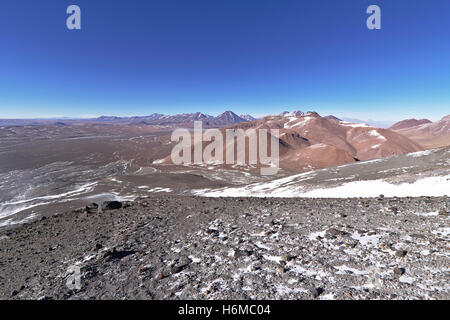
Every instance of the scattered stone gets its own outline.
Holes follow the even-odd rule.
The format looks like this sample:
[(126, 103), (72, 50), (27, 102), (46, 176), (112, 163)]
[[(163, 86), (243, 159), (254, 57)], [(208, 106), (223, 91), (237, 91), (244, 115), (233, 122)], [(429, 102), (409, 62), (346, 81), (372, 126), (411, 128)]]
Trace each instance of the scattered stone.
[(261, 270), (261, 265), (259, 264), (255, 264), (251, 266), (251, 270), (254, 272), (255, 271)]
[(322, 288), (318, 287), (313, 287), (309, 289), (311, 296), (315, 299), (320, 296), (323, 292), (324, 290)]
[(182, 270), (183, 269), (179, 266), (172, 266), (170, 270), (170, 271), (171, 274), (175, 274), (181, 272)]
[(442, 216), (447, 216), (450, 214), (443, 208), (439, 210), (438, 214)]
[(241, 257), (247, 257), (252, 255), (254, 251), (248, 250), (235, 249), (234, 252), (234, 258), (239, 259)]
[(128, 201), (124, 201), (123, 203), (122, 201), (122, 208), (127, 208), (132, 206), (132, 202)]
[(331, 228), (327, 230), (326, 233), (330, 235), (337, 236), (342, 236), (347, 234), (346, 232), (333, 228)]
[(150, 268), (148, 266), (144, 266), (140, 268), (139, 271), (140, 273), (144, 273), (148, 271)]
[(348, 240), (344, 242), (345, 246), (352, 248), (355, 248), (359, 243), (359, 241), (354, 239), (349, 239), (351, 240)]
[(103, 254), (103, 259), (105, 259), (108, 261), (120, 260), (128, 256), (132, 255), (136, 253), (136, 251), (132, 250), (118, 250), (115, 248), (111, 249), (113, 250), (108, 251)]
[(407, 251), (405, 250), (400, 249), (400, 251), (399, 249), (396, 253), (396, 256), (401, 257), (403, 257), (407, 255)]
[(402, 275), (407, 271), (403, 268), (395, 267), (394, 269), (394, 273), (397, 275)]
[(92, 251), (97, 251), (101, 249), (102, 247), (102, 245), (97, 243), (97, 245), (96, 243), (92, 249)]
[(87, 206), (86, 207), (86, 212), (89, 213), (97, 213), (98, 211), (98, 206), (99, 208), (98, 204), (94, 203), (91, 204)]
[(398, 212), (398, 208), (396, 207), (390, 207), (389, 210), (395, 214), (399, 213)]
[(210, 235), (213, 235), (214, 237), (218, 237), (220, 234), (218, 230), (214, 229), (207, 229), (206, 233)]

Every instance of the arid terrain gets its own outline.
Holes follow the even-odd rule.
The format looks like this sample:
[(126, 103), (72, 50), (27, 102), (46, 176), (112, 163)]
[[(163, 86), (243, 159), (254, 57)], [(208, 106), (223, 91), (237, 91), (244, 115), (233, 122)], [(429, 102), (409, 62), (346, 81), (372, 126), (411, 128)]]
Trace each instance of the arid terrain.
[[(449, 270), (450, 146), (431, 149), (403, 131), (427, 127), (426, 133), (440, 127), (433, 139), (444, 137), (445, 125), (420, 120), (403, 122), (388, 130), (298, 111), (257, 119), (226, 112), (216, 118), (198, 113), (168, 117), (157, 115), (137, 119), (109, 117), (87, 121), (69, 121), (5, 124), (0, 130), (0, 299), (362, 299), (448, 299), (450, 290), (448, 282)], [(210, 123), (206, 127), (241, 129), (263, 128), (280, 130), (280, 170), (275, 176), (261, 176), (253, 166), (227, 166), (214, 163), (173, 165), (168, 157), (174, 145), (170, 138), (172, 130), (179, 125), (189, 128), (195, 119)], [(68, 269), (71, 265), (81, 268), (81, 290), (67, 288)]]

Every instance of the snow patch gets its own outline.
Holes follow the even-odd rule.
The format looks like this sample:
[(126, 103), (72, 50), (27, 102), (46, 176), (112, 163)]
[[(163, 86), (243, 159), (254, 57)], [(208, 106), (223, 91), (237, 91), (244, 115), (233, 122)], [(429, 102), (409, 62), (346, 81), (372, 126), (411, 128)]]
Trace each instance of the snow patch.
[(381, 140), (386, 141), (387, 139), (376, 130), (371, 130), (369, 133), (369, 135), (373, 136)]

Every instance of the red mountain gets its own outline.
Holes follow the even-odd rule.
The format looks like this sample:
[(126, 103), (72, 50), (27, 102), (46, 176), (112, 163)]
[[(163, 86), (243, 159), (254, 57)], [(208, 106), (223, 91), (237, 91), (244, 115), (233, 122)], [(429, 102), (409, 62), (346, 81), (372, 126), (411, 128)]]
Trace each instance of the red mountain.
[[(363, 124), (351, 123), (331, 118), (325, 118), (314, 112), (309, 112), (300, 116), (296, 116), (291, 113), (275, 116), (268, 116), (254, 122), (243, 122), (230, 127), (234, 129), (279, 129), (280, 167), (292, 171), (300, 172), (315, 169), (350, 163), (360, 160), (366, 160), (408, 153), (423, 150), (421, 146), (407, 138), (393, 131), (373, 127)], [(170, 163), (170, 156), (163, 162)]]
[(418, 126), (424, 124), (428, 123), (432, 123), (433, 122), (427, 119), (423, 119), (419, 120), (415, 119), (408, 119), (396, 123), (388, 129), (391, 130), (397, 130), (409, 128)]
[(394, 128), (393, 130), (398, 133), (403, 135), (414, 141), (427, 148), (435, 148), (450, 145), (450, 115), (443, 117), (440, 121), (434, 122), (428, 122), (414, 126), (410, 127), (405, 127), (396, 129)]

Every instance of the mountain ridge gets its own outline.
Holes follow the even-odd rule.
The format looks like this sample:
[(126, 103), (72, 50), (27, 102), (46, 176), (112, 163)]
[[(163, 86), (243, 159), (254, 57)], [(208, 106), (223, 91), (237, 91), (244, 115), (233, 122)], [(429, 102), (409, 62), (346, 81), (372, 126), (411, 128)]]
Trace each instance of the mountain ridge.
[[(392, 130), (406, 137), (427, 148), (434, 148), (446, 146), (450, 145), (450, 115), (442, 117), (439, 121), (433, 122), (429, 121), (422, 121), (427, 119), (418, 120), (412, 119), (402, 121), (398, 123), (399, 127)], [(417, 124), (414, 126), (403, 125), (406, 124)]]

